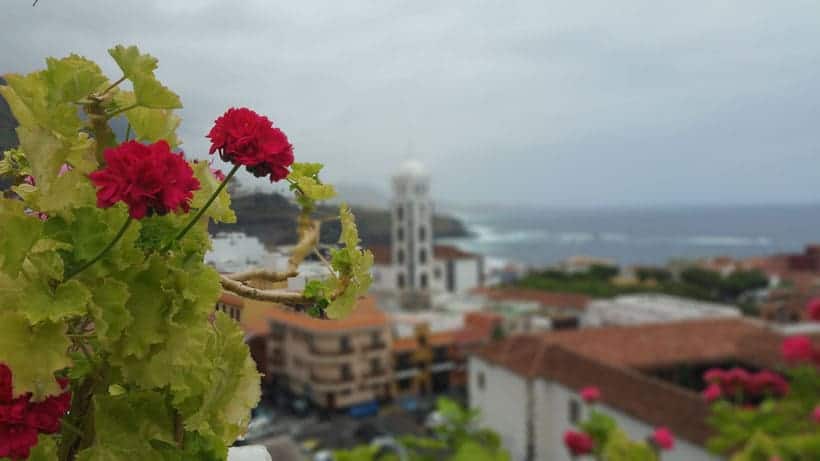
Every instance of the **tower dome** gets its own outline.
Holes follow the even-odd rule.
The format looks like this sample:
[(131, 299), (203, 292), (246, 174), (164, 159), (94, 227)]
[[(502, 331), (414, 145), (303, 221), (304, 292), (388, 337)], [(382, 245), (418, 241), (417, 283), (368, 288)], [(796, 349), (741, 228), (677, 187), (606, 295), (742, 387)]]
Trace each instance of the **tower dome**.
[(425, 178), (429, 176), (426, 167), (420, 162), (416, 160), (408, 160), (401, 164), (397, 173), (397, 176), (402, 177), (421, 178)]

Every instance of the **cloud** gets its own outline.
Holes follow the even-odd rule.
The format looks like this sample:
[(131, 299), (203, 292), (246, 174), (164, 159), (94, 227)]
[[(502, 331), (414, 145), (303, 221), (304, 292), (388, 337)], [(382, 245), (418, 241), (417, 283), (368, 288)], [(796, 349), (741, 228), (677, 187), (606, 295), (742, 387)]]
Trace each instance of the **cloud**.
[[(0, 23), (0, 42), (4, 44), (0, 72), (27, 72), (42, 66), (43, 58), (77, 52), (99, 61), (112, 77), (117, 70), (104, 51), (115, 43), (136, 44), (160, 59), (159, 77), (183, 97), (183, 144), (187, 154), (203, 157), (208, 148), (204, 136), (214, 118), (231, 105), (246, 105), (272, 117), (292, 138), (298, 158), (326, 162), (331, 180), (387, 187), (389, 176), (405, 158), (417, 157), (431, 166), (436, 195), (449, 201), (563, 205), (817, 201), (819, 192), (809, 172), (820, 170), (816, 129), (820, 99), (820, 19), (812, 2), (723, 1), (675, 3), (651, 1), (618, 2), (522, 1), (309, 2), (227, 1), (170, 2), (161, 0), (68, 2), (41, 0), (36, 8), (18, 0), (4, 3)], [(246, 184), (262, 185), (259, 180), (244, 177)]]

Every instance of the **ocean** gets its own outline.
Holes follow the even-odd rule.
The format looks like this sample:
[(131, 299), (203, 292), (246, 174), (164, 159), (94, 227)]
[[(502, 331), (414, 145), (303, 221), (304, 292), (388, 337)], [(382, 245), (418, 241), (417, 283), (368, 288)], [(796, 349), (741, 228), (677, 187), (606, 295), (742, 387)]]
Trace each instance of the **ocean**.
[(594, 256), (612, 259), (621, 265), (644, 264), (661, 265), (673, 259), (690, 259), (721, 255), (744, 257), (784, 252), (800, 252), (807, 243), (820, 242), (820, 205), (769, 205), (765, 206), (730, 206), (577, 210), (527, 209), (498, 209), (490, 211), (451, 211), (467, 225), (474, 237), (445, 240), (466, 250), (484, 254), (495, 264), (505, 261), (513, 261), (535, 266), (545, 266), (576, 255)]

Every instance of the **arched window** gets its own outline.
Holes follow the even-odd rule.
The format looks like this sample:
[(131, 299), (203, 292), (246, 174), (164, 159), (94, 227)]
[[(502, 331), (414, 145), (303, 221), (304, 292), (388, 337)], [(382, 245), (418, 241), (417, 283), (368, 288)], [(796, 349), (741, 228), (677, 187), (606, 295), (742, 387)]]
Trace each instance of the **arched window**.
[(419, 260), (421, 264), (426, 264), (427, 260), (427, 254), (426, 250), (422, 248), (419, 252)]
[(396, 209), (396, 214), (397, 220), (401, 222), (403, 220), (404, 214), (404, 210), (402, 206), (400, 204)]
[(404, 256), (404, 251), (401, 249), (399, 249), (397, 253), (397, 260), (398, 264), (404, 264), (405, 254)]
[(426, 227), (422, 226), (418, 229), (419, 238), (418, 236), (420, 242), (424, 242), (426, 239)]
[(398, 288), (402, 289), (405, 285), (405, 278), (404, 274), (398, 274), (397, 281)]
[(428, 284), (428, 277), (426, 273), (422, 273), (420, 276), (420, 286), (422, 289), (426, 289)]
[(399, 227), (397, 230), (397, 239), (399, 242), (403, 241), (404, 237), (404, 234), (403, 227)]

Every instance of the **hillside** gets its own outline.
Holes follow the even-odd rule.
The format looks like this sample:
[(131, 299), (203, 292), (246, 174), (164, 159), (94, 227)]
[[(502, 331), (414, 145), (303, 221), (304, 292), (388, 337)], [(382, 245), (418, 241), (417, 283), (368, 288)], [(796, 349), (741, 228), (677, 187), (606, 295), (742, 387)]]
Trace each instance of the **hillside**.
[[(299, 209), (281, 194), (252, 194), (234, 198), (232, 205), (237, 215), (237, 224), (228, 224), (212, 225), (211, 232), (223, 231), (230, 232), (240, 231), (258, 238), (268, 246), (296, 243), (295, 222)], [(390, 217), (387, 210), (353, 206), (352, 209), (357, 219), (362, 240), (366, 244), (388, 244), (390, 236)], [(434, 219), (434, 231), (437, 238), (468, 236), (468, 232), (462, 223), (455, 218), (437, 215)], [(339, 238), (340, 229), (338, 221), (323, 222), (321, 233), (321, 241), (327, 243), (335, 242)], [(318, 214), (329, 216), (337, 214), (338, 210), (333, 207), (320, 207)]]

